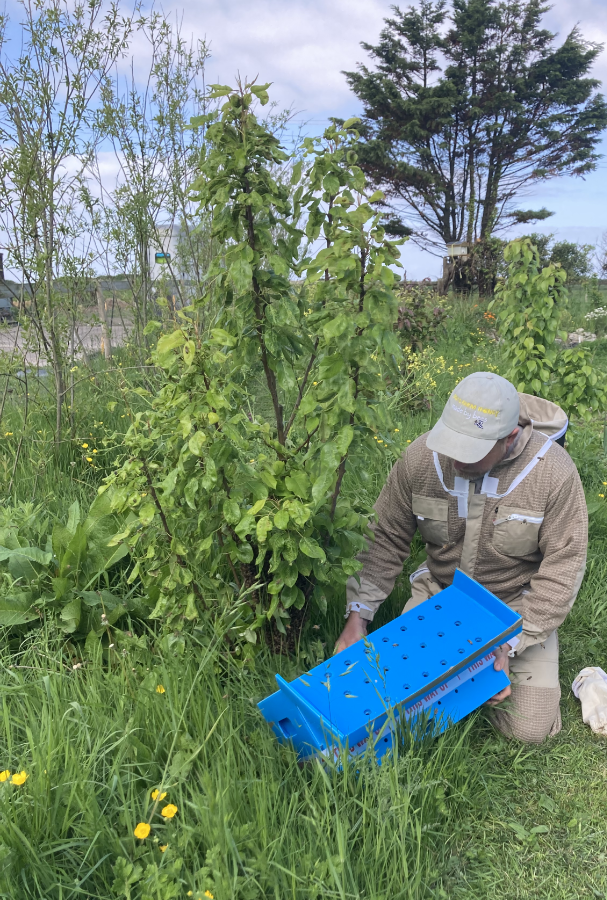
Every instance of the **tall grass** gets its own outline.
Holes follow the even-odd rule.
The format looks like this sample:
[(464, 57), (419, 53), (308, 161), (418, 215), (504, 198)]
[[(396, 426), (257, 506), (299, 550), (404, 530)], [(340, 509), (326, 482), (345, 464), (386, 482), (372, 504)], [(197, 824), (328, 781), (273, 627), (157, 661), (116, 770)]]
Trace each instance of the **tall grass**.
[[(472, 722), (453, 729), (439, 741), (406, 742), (395, 764), (348, 766), (339, 774), (316, 763), (300, 768), (292, 752), (277, 745), (254, 704), (272, 689), (274, 662), (261, 659), (254, 673), (232, 669), (219, 648), (192, 641), (183, 657), (143, 647), (143, 641), (120, 639), (105, 666), (97, 658), (76, 669), (48, 633), (29, 643), (17, 659), (4, 653), (0, 660), (3, 689), (0, 765), (11, 772), (25, 770), (29, 776), (24, 785), (0, 784), (0, 892), (8, 898), (53, 898), (129, 896), (126, 890), (111, 892), (120, 857), (143, 867), (140, 878), (131, 887), (132, 896), (167, 898), (207, 890), (220, 900), (231, 898), (422, 898), (433, 890), (457, 823), (478, 788), (479, 762), (465, 752)], [(150, 838), (139, 842), (132, 833), (139, 821), (151, 821)], [(170, 801), (180, 810), (174, 818), (164, 821), (159, 810)], [(150, 792), (159, 787), (168, 797), (155, 808)]]
[[(0, 771), (28, 773), (23, 785), (0, 780), (0, 896), (18, 900), (110, 900), (169, 900), (212, 895), (217, 900), (338, 898), (368, 900), (466, 900), (495, 893), (505, 900), (556, 900), (607, 895), (607, 843), (603, 822), (607, 785), (603, 743), (584, 726), (568, 685), (582, 665), (607, 665), (607, 502), (599, 502), (607, 477), (600, 422), (572, 430), (569, 447), (593, 504), (588, 574), (576, 605), (560, 632), (564, 727), (560, 736), (539, 747), (525, 747), (498, 736), (481, 711), (437, 739), (405, 740), (396, 758), (377, 767), (371, 758), (337, 771), (315, 762), (300, 768), (292, 751), (277, 744), (255, 704), (275, 688), (275, 671), (289, 679), (330, 652), (343, 623), (342, 607), (316, 619), (296, 658), (277, 658), (263, 651), (252, 668), (241, 669), (203, 629), (194, 631), (184, 646), (150, 632), (112, 631), (112, 646), (83, 653), (47, 624), (27, 634), (18, 650), (0, 634), (0, 682), (1, 688)], [(144, 376), (124, 359), (115, 361), (130, 373), (93, 371), (78, 386), (74, 435), (55, 445), (41, 404), (32, 403), (24, 426), (22, 397), (11, 396), (0, 431), (0, 463), (7, 484), (16, 470), (7, 504), (33, 499), (62, 520), (74, 498), (85, 507), (117, 455)], [(454, 383), (467, 372), (493, 365), (498, 359), (481, 309), (455, 302), (447, 333), (440, 337), (433, 355), (439, 358), (427, 404), (398, 413), (395, 433), (349, 469), (343, 489), (365, 503), (376, 498), (395, 459), (407, 443), (430, 427)], [(417, 541), (400, 579), (374, 622), (375, 628), (400, 611), (409, 594), (408, 575), (424, 556)], [(150, 836), (140, 841), (132, 833), (139, 822), (150, 822)], [(179, 809), (172, 819), (160, 814), (168, 801)], [(157, 804), (150, 795), (156, 788), (168, 795)]]

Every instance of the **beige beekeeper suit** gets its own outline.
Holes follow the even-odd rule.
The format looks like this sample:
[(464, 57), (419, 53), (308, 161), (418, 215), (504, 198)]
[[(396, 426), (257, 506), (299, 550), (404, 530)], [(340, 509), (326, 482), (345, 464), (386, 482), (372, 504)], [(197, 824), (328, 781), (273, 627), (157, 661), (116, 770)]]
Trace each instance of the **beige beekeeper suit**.
[(509, 655), (513, 695), (492, 713), (501, 732), (523, 740), (538, 742), (561, 729), (557, 630), (572, 607), (584, 576), (587, 544), (587, 509), (579, 475), (568, 453), (555, 442), (566, 430), (567, 417), (555, 404), (520, 393), (519, 436), (509, 456), (484, 477), (470, 483), (456, 477), (453, 461), (426, 448), (426, 434), (415, 440), (393, 468), (375, 506), (378, 520), (372, 529), (376, 538), (359, 557), (364, 569), (347, 583), (347, 614), (354, 609), (368, 622), (392, 589), (406, 559), (416, 528), (426, 541), (427, 559), (411, 577), (412, 595), (404, 610), (409, 610), (450, 584), (458, 567), (523, 615), (523, 633)]

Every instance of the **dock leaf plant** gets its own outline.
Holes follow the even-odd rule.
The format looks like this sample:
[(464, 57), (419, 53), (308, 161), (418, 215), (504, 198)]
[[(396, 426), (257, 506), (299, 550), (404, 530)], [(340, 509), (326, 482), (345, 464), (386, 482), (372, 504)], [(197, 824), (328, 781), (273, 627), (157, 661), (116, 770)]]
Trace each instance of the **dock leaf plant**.
[(387, 240), (376, 205), (383, 195), (368, 192), (356, 156), (356, 119), (327, 129), (321, 139), (306, 139), (296, 153), (288, 154), (256, 110), (268, 102), (267, 86), (248, 83), (233, 87), (214, 85), (208, 98), (219, 102), (217, 111), (191, 121), (194, 127), (206, 127), (206, 144), (192, 192), (211, 225), (217, 253), (207, 275), (205, 290), (195, 305), (181, 310), (181, 328), (160, 336), (153, 357), (166, 379), (146, 411), (137, 413), (125, 439), (126, 459), (107, 481), (115, 511), (131, 511), (127, 529), (114, 540), (128, 540), (135, 558), (131, 579), (141, 578), (155, 607), (151, 616), (164, 622), (177, 641), (186, 624), (233, 607), (231, 641), (249, 657), (266, 623), (286, 637), (293, 617), (299, 626), (313, 603), (322, 611), (337, 596), (343, 601), (345, 580), (361, 568), (354, 556), (364, 547), (373, 510), (344, 497), (342, 489), (349, 460), (391, 427), (388, 409), (391, 385), (398, 382), (401, 352), (395, 331), (398, 303), (393, 287), (401, 240)]

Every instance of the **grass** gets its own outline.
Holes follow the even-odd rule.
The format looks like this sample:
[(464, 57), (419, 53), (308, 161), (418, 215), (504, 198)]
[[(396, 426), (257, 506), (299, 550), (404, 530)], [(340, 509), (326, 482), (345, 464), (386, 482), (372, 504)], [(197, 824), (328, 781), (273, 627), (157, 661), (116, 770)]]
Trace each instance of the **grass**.
[[(607, 798), (607, 744), (585, 727), (569, 685), (580, 668), (607, 662), (607, 504), (592, 505), (588, 572), (578, 600), (561, 631), (562, 734), (538, 747), (510, 743), (494, 732), (483, 710), (437, 739), (405, 740), (395, 761), (378, 768), (370, 760), (340, 773), (312, 764), (301, 768), (290, 750), (279, 747), (258, 714), (255, 703), (273, 689), (275, 671), (290, 679), (308, 663), (329, 654), (343, 622), (343, 611), (332, 608), (303, 647), (299, 660), (260, 655), (254, 669), (239, 669), (203, 630), (192, 632), (183, 651), (149, 631), (112, 632), (113, 647), (89, 652), (85, 662), (50, 622), (28, 635), (18, 652), (0, 641), (1, 696), (0, 769), (29, 774), (23, 786), (0, 781), (0, 896), (17, 900), (169, 900), (212, 895), (217, 900), (304, 900), (335, 897), (341, 900), (475, 900), (495, 893), (505, 900), (566, 900), (607, 896), (607, 833), (603, 825)], [(24, 435), (9, 502), (35, 500), (63, 520), (73, 499), (89, 503), (105, 470), (111, 466), (137, 396), (139, 373), (92, 373), (79, 386), (74, 437), (54, 448), (42, 400), (33, 404), (25, 428), (19, 403), (8, 404), (1, 429), (0, 468), (10, 480), (19, 439)], [(426, 380), (428, 405), (399, 414), (398, 431), (349, 472), (344, 489), (366, 500), (377, 495), (398, 452), (436, 420), (447, 393), (464, 373), (496, 364), (496, 347), (487, 341), (482, 311), (456, 301), (449, 327), (417, 374)], [(572, 429), (569, 445), (591, 500), (597, 501), (607, 477), (600, 423)], [(409, 594), (407, 575), (421, 559), (422, 545), (416, 542), (402, 577), (374, 623), (375, 628), (400, 611)], [(150, 836), (140, 841), (132, 833), (139, 822), (150, 822)], [(160, 812), (169, 801), (179, 809), (174, 818), (164, 819)], [(161, 787), (168, 797), (155, 805), (150, 792)], [(607, 352), (600, 341), (596, 358), (602, 366)], [(89, 464), (92, 438), (98, 451)]]

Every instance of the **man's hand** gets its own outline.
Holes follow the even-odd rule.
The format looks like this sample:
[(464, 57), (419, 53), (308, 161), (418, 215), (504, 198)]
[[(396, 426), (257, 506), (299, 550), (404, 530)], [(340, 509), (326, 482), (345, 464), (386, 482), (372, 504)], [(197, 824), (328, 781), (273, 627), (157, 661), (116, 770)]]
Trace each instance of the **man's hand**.
[[(493, 654), (495, 658), (494, 667), (495, 671), (503, 671), (509, 676), (509, 658), (508, 654), (511, 648), (509, 644), (504, 644), (495, 650)], [(509, 685), (487, 701), (485, 705), (493, 706), (497, 705), (511, 695), (511, 686)]]
[(352, 611), (349, 616), (342, 632), (336, 643), (334, 652), (337, 653), (351, 646), (367, 634), (367, 621), (361, 618), (359, 613)]

